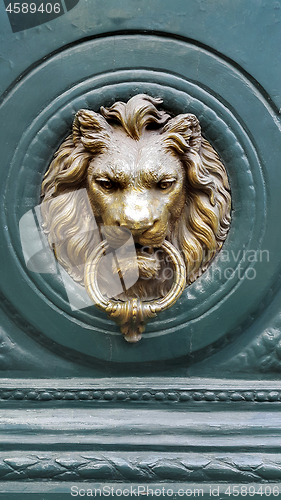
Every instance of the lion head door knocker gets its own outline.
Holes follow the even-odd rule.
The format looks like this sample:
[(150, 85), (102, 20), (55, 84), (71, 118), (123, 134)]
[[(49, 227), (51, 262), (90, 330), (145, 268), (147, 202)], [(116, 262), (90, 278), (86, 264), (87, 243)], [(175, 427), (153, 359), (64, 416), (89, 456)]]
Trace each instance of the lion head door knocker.
[[(108, 314), (119, 326), (127, 341), (134, 342), (139, 340), (147, 322), (152, 318), (175, 303), (187, 285), (193, 282), (205, 271), (224, 242), (230, 225), (230, 209), (231, 201), (226, 171), (214, 149), (202, 136), (199, 121), (193, 114), (182, 114), (172, 118), (167, 112), (156, 109), (163, 101), (146, 95), (136, 95), (126, 103), (117, 102), (109, 108), (101, 108), (99, 113), (84, 109), (79, 110), (74, 118), (72, 134), (60, 146), (44, 178), (42, 186), (42, 207), (43, 227), (58, 261), (74, 280), (84, 285), (94, 304)], [(124, 252), (119, 252), (118, 259), (112, 259), (112, 274), (117, 273), (124, 284), (124, 276), (137, 267), (138, 277), (130, 287), (113, 296), (103, 278), (102, 261), (104, 255), (121, 247), (131, 236), (135, 247), (136, 263), (130, 261)], [(87, 192), (87, 196), (76, 196), (79, 191)]]

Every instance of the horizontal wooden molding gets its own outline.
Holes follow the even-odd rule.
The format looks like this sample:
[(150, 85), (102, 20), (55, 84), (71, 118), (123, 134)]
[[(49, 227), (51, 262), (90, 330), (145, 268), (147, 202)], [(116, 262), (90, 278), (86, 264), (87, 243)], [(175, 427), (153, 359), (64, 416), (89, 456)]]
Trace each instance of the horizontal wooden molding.
[(115, 405), (135, 403), (146, 403), (150, 402), (159, 403), (170, 403), (182, 405), (189, 403), (214, 402), (234, 402), (281, 403), (281, 394), (280, 383), (273, 381), (265, 381), (261, 382), (245, 380), (239, 381), (233, 381), (210, 379), (149, 378), (111, 379), (106, 378), (97, 380), (79, 379), (38, 379), (34, 380), (12, 379), (5, 379), (0, 382), (0, 398), (1, 402), (10, 401), (31, 401), (41, 403), (48, 401), (57, 402), (61, 401), (71, 403), (71, 401), (88, 402), (96, 403), (101, 402)]
[(241, 454), (218, 456), (211, 454), (183, 454), (161, 453), (157, 456), (145, 453), (119, 455), (115, 453), (86, 452), (82, 453), (47, 453), (30, 452), (28, 453), (0, 453), (0, 481), (24, 481), (28, 480), (61, 481), (67, 481), (72, 483), (90, 481), (110, 482), (117, 481), (136, 483), (164, 481), (191, 482), (231, 481), (239, 483), (248, 483), (280, 479), (281, 469), (281, 460), (279, 455), (261, 454), (254, 457)]

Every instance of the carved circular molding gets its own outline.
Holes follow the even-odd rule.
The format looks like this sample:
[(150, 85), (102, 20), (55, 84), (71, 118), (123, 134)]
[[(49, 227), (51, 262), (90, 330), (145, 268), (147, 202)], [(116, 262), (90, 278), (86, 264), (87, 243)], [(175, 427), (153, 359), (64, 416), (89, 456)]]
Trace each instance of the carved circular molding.
[[(1, 263), (2, 291), (27, 323), (38, 330), (40, 334), (63, 346), (102, 360), (122, 363), (160, 361), (200, 352), (238, 332), (241, 325), (249, 316), (257, 314), (259, 303), (272, 285), (274, 275), (280, 264), (280, 235), (273, 241), (266, 235), (273, 234), (276, 214), (279, 209), (279, 191), (274, 179), (274, 170), (277, 166), (279, 128), (273, 112), (262, 95), (236, 68), (210, 52), (189, 43), (162, 37), (145, 35), (133, 36), (119, 36), (92, 40), (64, 50), (44, 61), (22, 79), (14, 88), (2, 104), (1, 117), (17, 115), (12, 137), (9, 128), (3, 142), (9, 145), (3, 152), (2, 173), (3, 188), (1, 194), (5, 208), (1, 215), (4, 229)], [(97, 111), (101, 105), (109, 106), (117, 100), (125, 100), (138, 93), (146, 93), (163, 99), (163, 107), (172, 113), (193, 112), (200, 120), (203, 134), (220, 154), (229, 175), (233, 204), (231, 228), (221, 256), (197, 281), (186, 289), (177, 303), (149, 324), (141, 342), (134, 346), (125, 344), (116, 325), (94, 307), (71, 312), (61, 280), (56, 275), (32, 273), (25, 268), (19, 235), (19, 221), (24, 214), (40, 203), (40, 188), (43, 176), (54, 153), (69, 131), (75, 113), (81, 108), (89, 108)], [(269, 252), (269, 261), (249, 261), (250, 251), (261, 257), (263, 250)]]

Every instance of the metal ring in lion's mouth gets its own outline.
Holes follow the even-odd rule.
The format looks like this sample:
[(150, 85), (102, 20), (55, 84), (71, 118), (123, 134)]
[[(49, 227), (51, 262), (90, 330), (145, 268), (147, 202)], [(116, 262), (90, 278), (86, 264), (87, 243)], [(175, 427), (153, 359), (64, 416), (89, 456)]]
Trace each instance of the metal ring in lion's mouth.
[(160, 247), (163, 250), (168, 254), (174, 267), (174, 279), (173, 284), (169, 292), (162, 298), (150, 301), (141, 301), (138, 299), (131, 299), (127, 301), (115, 300), (104, 297), (100, 292), (97, 279), (98, 273), (98, 267), (101, 259), (109, 245), (106, 241), (102, 241), (91, 254), (85, 266), (84, 282), (88, 294), (95, 305), (100, 309), (106, 312), (110, 319), (114, 320), (120, 327), (121, 331), (128, 342), (136, 342), (141, 339), (141, 335), (145, 328), (146, 323), (152, 318), (157, 316), (157, 314), (171, 307), (178, 299), (182, 293), (186, 285), (186, 269), (184, 261), (178, 250), (169, 242), (165, 240)]

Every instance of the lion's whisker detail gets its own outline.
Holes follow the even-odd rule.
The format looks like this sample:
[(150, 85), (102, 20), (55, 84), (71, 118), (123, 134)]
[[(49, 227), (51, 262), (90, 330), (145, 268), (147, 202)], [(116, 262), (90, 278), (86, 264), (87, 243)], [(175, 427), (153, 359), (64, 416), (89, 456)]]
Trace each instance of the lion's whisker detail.
[(118, 102), (109, 108), (101, 108), (99, 113), (81, 108), (75, 115), (72, 133), (59, 148), (42, 182), (42, 210), (43, 228), (58, 261), (74, 280), (84, 285), (93, 303), (108, 314), (119, 326), (126, 340), (134, 343), (140, 339), (147, 321), (172, 305), (179, 297), (185, 287), (197, 279), (209, 266), (221, 248), (229, 230), (231, 201), (226, 171), (216, 152), (202, 135), (199, 122), (195, 115), (187, 113), (172, 117), (165, 111), (157, 109), (163, 101), (143, 94), (134, 96), (126, 103)]

